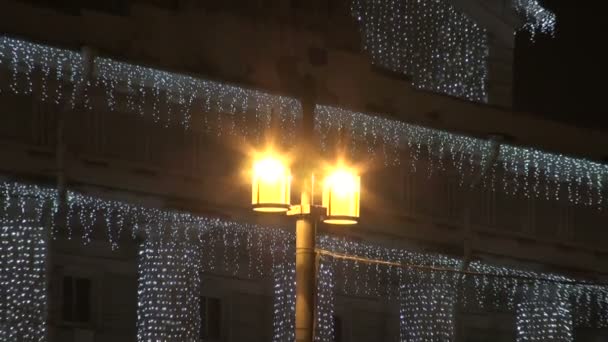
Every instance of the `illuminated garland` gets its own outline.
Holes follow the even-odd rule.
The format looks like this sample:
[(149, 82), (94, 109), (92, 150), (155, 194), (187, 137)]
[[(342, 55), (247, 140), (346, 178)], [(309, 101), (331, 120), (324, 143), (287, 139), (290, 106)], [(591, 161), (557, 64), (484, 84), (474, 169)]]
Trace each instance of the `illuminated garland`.
[(38, 342), (46, 339), (47, 285), (46, 273), (48, 214), (44, 214), (52, 207), (55, 191), (14, 183), (0, 184), (0, 342), (22, 341), (27, 342)]
[[(608, 189), (608, 165), (573, 157), (505, 144), (500, 144), (495, 152), (492, 141), (454, 134), (443, 131), (408, 124), (398, 121), (328, 106), (316, 106), (315, 129), (321, 141), (321, 149), (333, 151), (340, 142), (332, 138), (341, 136), (343, 132), (350, 132), (354, 138), (349, 141), (351, 158), (364, 154), (387, 164), (399, 164), (403, 147), (407, 147), (411, 169), (419, 172), (419, 161), (426, 161), (427, 165), (426, 173), (430, 175), (450, 169), (456, 170), (460, 177), (460, 184), (465, 186), (467, 180), (474, 179), (479, 172), (482, 176), (480, 184), (494, 191), (499, 189), (508, 194), (514, 195), (521, 194), (528, 198), (555, 200), (566, 197), (572, 204), (604, 208), (608, 203), (605, 193)], [(496, 158), (494, 163), (489, 164), (494, 154)]]
[(360, 0), (353, 0), (351, 4), (351, 12), (360, 29), (364, 48), (370, 55), (373, 63), (394, 72), (411, 76), (413, 85), (418, 88), (458, 97), (478, 102), (488, 102), (487, 85), (488, 69), (487, 65), (488, 41), (486, 30), (457, 10), (447, 0), (376, 0), (372, 1)]
[[(106, 93), (107, 106), (111, 109), (137, 113), (142, 116), (147, 115), (152, 117), (153, 121), (168, 126), (177, 124), (185, 128), (196, 127), (204, 131), (213, 132), (218, 135), (226, 134), (247, 137), (257, 137), (270, 126), (272, 113), (276, 112), (282, 128), (287, 136), (294, 136), (297, 118), (301, 116), (301, 107), (299, 101), (286, 97), (273, 95), (259, 91), (193, 77), (115, 61), (108, 58), (96, 58), (95, 62), (97, 81), (94, 85), (103, 89)], [(123, 97), (124, 101), (118, 101), (118, 97)]]
[[(193, 326), (196, 301), (182, 311), (170, 303), (163, 302), (163, 296), (168, 295), (186, 298), (188, 293), (200, 285), (192, 277), (199, 272), (218, 272), (254, 278), (272, 275), (275, 280), (275, 340), (290, 339), (294, 305), (293, 234), (276, 228), (267, 228), (155, 209), (145, 208), (122, 202), (110, 201), (71, 192), (67, 195), (69, 226), (97, 227), (106, 230), (110, 247), (119, 248), (120, 226), (133, 226), (132, 234), (145, 238), (140, 251), (138, 328), (140, 340), (153, 335), (182, 336), (192, 333), (186, 328), (173, 327), (168, 320), (187, 321)], [(320, 340), (333, 336), (333, 310), (335, 293), (370, 296), (389, 299), (402, 297), (403, 284), (419, 283), (420, 287), (409, 291), (425, 291), (424, 282), (447, 285), (438, 289), (450, 289), (463, 308), (475, 310), (502, 309), (515, 310), (518, 304), (557, 298), (570, 304), (576, 326), (608, 326), (608, 287), (601, 285), (581, 283), (565, 276), (528, 271), (473, 262), (469, 265), (470, 275), (449, 271), (462, 269), (461, 259), (435, 254), (428, 254), (321, 236), (317, 244), (320, 249), (339, 255), (347, 255), (351, 259), (321, 256), (317, 302), (318, 314), (316, 318)], [(20, 231), (40, 235), (44, 230), (28, 231), (28, 227), (38, 227), (57, 211), (56, 191), (17, 183), (1, 183), (3, 228), (1, 248), (6, 248), (6, 238), (13, 242), (26, 241), (31, 248), (27, 255), (36, 255), (33, 266), (16, 262), (21, 256), (3, 252), (1, 263), (20, 265), (19, 272), (38, 286), (44, 286), (43, 263), (46, 252), (39, 239), (21, 238)], [(35, 291), (36, 295), (27, 302), (10, 303), (12, 296), (6, 296), (1, 308), (17, 307), (7, 310), (10, 322), (18, 316), (14, 313), (28, 308), (23, 321), (42, 319), (46, 302), (45, 292)], [(3, 273), (1, 292), (20, 293), (21, 288), (11, 281), (20, 277), (5, 277)], [(5, 223), (16, 213), (30, 225), (23, 225), (16, 231)], [(12, 334), (26, 332), (18, 325), (10, 330)], [(178, 310), (168, 318), (159, 311)], [(387, 264), (367, 262), (361, 260), (384, 260)], [(82, 237), (91, 236), (91, 232), (85, 228)], [(41, 311), (31, 311), (30, 304)], [(111, 228), (102, 226), (109, 221)], [(249, 266), (241, 266), (246, 259)], [(161, 268), (167, 269), (161, 273), (156, 272)], [(9, 332), (1, 331), (7, 337)]]
[[(373, 64), (391, 71), (411, 76), (413, 85), (418, 88), (479, 102), (488, 102), (487, 85), (488, 71), (487, 58), (489, 53), (488, 35), (485, 29), (456, 9), (448, 0), (351, 0), (351, 15), (359, 26), (364, 48), (370, 54)], [(523, 29), (531, 33), (533, 39), (536, 32), (554, 35), (556, 23), (555, 14), (540, 5), (538, 0), (512, 0), (512, 5), (516, 12), (524, 18)]]
[[(399, 298), (399, 285), (403, 280), (403, 274), (400, 267), (389, 266), (376, 263), (368, 263), (345, 259), (335, 259), (333, 263), (337, 284), (336, 288), (346, 294), (358, 296), (370, 296), (390, 299)], [(402, 249), (390, 249), (382, 246), (334, 238), (327, 236), (319, 236), (317, 243), (317, 248), (339, 254), (373, 260), (381, 260), (405, 264), (439, 267), (451, 269), (458, 269), (462, 263), (459, 259), (447, 257), (439, 254), (431, 254), (417, 253)]]
[(400, 153), (405, 146), (409, 150), (411, 167), (415, 170), (419, 161), (423, 159), (429, 159), (428, 173), (439, 171), (444, 170), (450, 165), (460, 170), (475, 168), (491, 154), (491, 141), (464, 136), (384, 118), (382, 115), (372, 115), (329, 106), (318, 105), (315, 114), (315, 129), (318, 133), (324, 150), (334, 148), (340, 141), (332, 141), (332, 137), (340, 136), (344, 132), (350, 133), (353, 137), (349, 142), (350, 151), (353, 158), (362, 153), (366, 153), (387, 164), (398, 164), (401, 158)]
[(154, 341), (198, 341), (201, 323), (200, 316), (200, 274), (198, 265), (201, 259), (199, 247), (187, 241), (170, 241), (164, 242), (160, 239), (148, 238), (140, 247), (138, 265), (138, 273), (137, 340), (141, 342)]
[(407, 342), (437, 342), (454, 340), (454, 321), (456, 298), (456, 292), (449, 275), (442, 273), (419, 274), (411, 271), (406, 281), (401, 285), (400, 326), (400, 341)]
[[(91, 241), (94, 229), (106, 231), (107, 241), (112, 249), (119, 248), (121, 239), (140, 236), (145, 239), (149, 237), (163, 239), (164, 241), (189, 240), (196, 241), (208, 256), (201, 265), (205, 272), (220, 272), (250, 278), (261, 278), (271, 274), (274, 266), (284, 264), (288, 258), (291, 242), (294, 238), (292, 233), (278, 228), (266, 227), (194, 215), (189, 213), (149, 208), (115, 200), (110, 200), (68, 191), (67, 196), (67, 227), (65, 231), (59, 232), (53, 229), (54, 239), (60, 234), (71, 240), (77, 230), (81, 233), (80, 237), (85, 245)], [(57, 194), (55, 190), (33, 185), (10, 182), (2, 182), (0, 186), (0, 202), (4, 211), (11, 209), (24, 213), (31, 212), (33, 220), (42, 225), (50, 215), (52, 221), (58, 210)], [(248, 261), (247, 267), (239, 268), (240, 262), (244, 259)], [(131, 227), (129, 231), (124, 227)]]
[[(94, 221), (89, 217), (99, 217), (99, 223), (105, 224), (110, 244), (113, 249), (118, 248), (122, 225), (132, 225), (132, 236), (140, 234), (146, 239), (140, 250), (138, 304), (138, 341), (162, 340), (198, 340), (200, 322), (198, 297), (200, 293), (199, 272), (214, 272), (249, 278), (265, 277), (273, 270), (282, 269), (290, 273), (287, 263), (290, 247), (293, 241), (292, 235), (279, 229), (267, 228), (210, 218), (200, 217), (189, 214), (138, 207), (122, 202), (110, 201), (68, 192), (69, 217), (78, 218), (83, 226), (83, 238), (91, 236)], [(292, 305), (296, 294), (288, 282), (284, 287), (284, 313)], [(286, 335), (291, 324), (286, 324), (281, 332)], [(292, 273), (284, 275), (284, 281), (288, 281), (287, 277), (296, 275)], [(240, 266), (247, 259), (247, 267)], [(74, 221), (68, 228), (79, 223)]]
[(6, 64), (10, 75), (9, 89), (15, 94), (31, 95), (35, 94), (39, 95), (41, 100), (48, 101), (58, 104), (65, 102), (75, 104), (76, 87), (66, 88), (64, 84), (81, 84), (84, 80), (83, 76), (84, 64), (81, 54), (72, 50), (54, 48), (44, 45), (0, 36), (0, 65)]
[[(16, 341), (33, 342), (44, 341), (46, 337), (46, 318), (45, 313), (47, 309), (46, 274), (46, 267), (47, 245), (45, 237), (45, 226), (41, 224), (36, 204), (24, 198), (19, 198), (19, 205), (14, 201), (4, 202), (0, 212), (0, 342), (9, 342)], [(29, 211), (21, 211), (22, 207), (27, 207)]]
[(565, 302), (540, 302), (522, 303), (517, 306), (517, 342), (540, 341), (565, 342), (570, 342), (574, 341), (573, 330), (573, 316), (570, 303)]
[[(193, 239), (201, 246), (206, 256), (201, 265), (205, 272), (219, 272), (249, 278), (260, 278), (269, 274), (273, 266), (284, 262), (289, 244), (284, 242), (292, 238), (289, 233), (280, 229), (267, 228), (248, 224), (227, 221), (216, 218), (201, 217), (187, 213), (148, 208), (117, 201), (107, 200), (75, 193), (70, 191), (67, 197), (69, 210), (68, 215), (70, 222), (67, 229), (67, 237), (71, 238), (75, 227), (82, 227), (82, 241), (86, 244), (90, 241), (94, 228), (103, 228), (107, 233), (108, 241), (113, 250), (119, 248), (119, 240), (125, 235), (124, 226), (132, 227), (131, 237), (140, 234), (144, 237), (153, 236), (160, 236), (169, 241), (176, 239), (186, 240)], [(248, 259), (247, 267), (240, 268), (242, 259)], [(175, 232), (175, 226), (181, 227)]]
[(335, 286), (336, 279), (335, 272), (334, 259), (323, 257), (318, 259), (319, 263), (317, 279), (316, 308), (315, 327), (315, 342), (331, 342), (335, 341), (334, 313), (335, 307), (335, 297), (336, 291)]
[(273, 342), (291, 342), (295, 341), (295, 263), (286, 263), (284, 264), (275, 266), (273, 280), (274, 295), (273, 300)]
[[(266, 277), (273, 269), (286, 266), (294, 235), (277, 228), (268, 228), (211, 218), (200, 217), (189, 214), (142, 207), (118, 201), (105, 200), (68, 191), (67, 200), (67, 228), (65, 232), (54, 231), (54, 238), (63, 233), (66, 238), (72, 238), (77, 227), (81, 230), (83, 244), (90, 243), (95, 228), (106, 232), (111, 249), (119, 249), (121, 238), (129, 237), (124, 227), (132, 227), (131, 237), (143, 237), (138, 264), (138, 341), (197, 340), (200, 325), (198, 297), (200, 293), (199, 272), (212, 272), (252, 278)], [(0, 342), (14, 341), (18, 336), (25, 341), (44, 341), (46, 302), (46, 280), (44, 269), (46, 254), (44, 240), (40, 238), (45, 229), (41, 222), (51, 222), (58, 211), (57, 191), (33, 185), (6, 182), (0, 184), (0, 263), (2, 267), (0, 282), (0, 318), (7, 325), (0, 325)], [(285, 290), (293, 296), (293, 289), (286, 283)], [(248, 267), (239, 267), (244, 258), (248, 261)], [(19, 213), (18, 219), (10, 220), (14, 213)]]
[(524, 17), (525, 23), (523, 29), (529, 32), (534, 40), (534, 35), (538, 32), (553, 35), (555, 34), (556, 22), (556, 17), (554, 13), (540, 5), (539, 0), (512, 0), (512, 4), (517, 13)]
[[(273, 265), (282, 264), (290, 253), (290, 241), (294, 238), (292, 233), (276, 228), (269, 228), (183, 213), (138, 206), (124, 202), (108, 200), (68, 191), (67, 201), (69, 224), (65, 234), (68, 238), (73, 235), (73, 229), (77, 226), (82, 227), (82, 235), (84, 243), (89, 242), (94, 226), (106, 230), (110, 246), (118, 247), (118, 236), (125, 236), (124, 232), (118, 232), (117, 222), (122, 222), (124, 226), (132, 226), (131, 235), (177, 237), (185, 239), (192, 238), (200, 242), (206, 251), (212, 251), (218, 261), (204, 263), (204, 269), (211, 271), (219, 267), (224, 268), (230, 272), (239, 272), (230, 264), (243, 258), (238, 254), (240, 246), (247, 246), (246, 250), (256, 262), (242, 271), (254, 278), (271, 272)], [(327, 236), (319, 236), (317, 244), (319, 248), (337, 253), (372, 259), (377, 259), (408, 264), (456, 269), (461, 266), (461, 259), (435, 254), (427, 254), (334, 238)], [(0, 193), (5, 211), (14, 206), (13, 210), (32, 213), (32, 218), (42, 223), (47, 214), (57, 212), (56, 190), (37, 186), (11, 182), (0, 183)], [(336, 267), (338, 274), (342, 268), (361, 267), (354, 278), (347, 280), (347, 291), (361, 295), (388, 294), (385, 290), (372, 284), (371, 279), (386, 279), (388, 283), (399, 284), (399, 276), (398, 267), (372, 265), (365, 270), (362, 265), (354, 266), (355, 262), (339, 260)], [(540, 283), (544, 279), (561, 283), (571, 282), (575, 280), (565, 276), (540, 273), (490, 265), (479, 262), (471, 262), (469, 268), (480, 273), (499, 274), (506, 276), (513, 276), (513, 283), (525, 283), (521, 278), (539, 279)], [(563, 288), (599, 290), (604, 287), (584, 284), (564, 284)], [(176, 231), (175, 226), (181, 227)]]
[[(96, 58), (94, 62), (94, 79), (84, 83), (82, 59), (78, 53), (0, 36), (0, 62), (5, 63), (10, 71), (9, 90), (18, 94), (38, 94), (45, 101), (74, 103), (77, 87), (85, 88), (83, 105), (90, 107), (97, 103), (87, 95), (95, 88), (100, 88), (106, 94), (101, 102), (105, 108), (136, 113), (164, 126), (198, 127), (210, 134), (237, 136), (243, 138), (258, 139), (271, 123), (271, 112), (275, 110), (285, 143), (289, 145), (301, 114), (301, 105), (296, 100), (220, 83), (115, 61), (105, 58)], [(400, 164), (405, 148), (413, 171), (421, 169), (420, 165), (426, 163), (425, 171), (430, 175), (450, 169), (458, 170), (461, 185), (483, 170), (481, 185), (494, 190), (499, 189), (508, 194), (552, 200), (567, 198), (571, 203), (603, 208), (608, 202), (606, 197), (608, 174), (608, 166), (583, 159), (543, 152), (533, 149), (501, 144), (496, 155), (491, 141), (441, 131), (338, 108), (318, 105), (316, 109), (315, 128), (323, 149), (332, 152), (347, 132), (353, 138), (346, 142), (354, 160), (363, 157), (390, 165)], [(488, 164), (495, 153), (496, 162)]]
[[(87, 109), (99, 109), (135, 113), (163, 126), (174, 126), (197, 129), (215, 135), (229, 135), (257, 139), (270, 127), (273, 112), (280, 123), (285, 143), (295, 133), (297, 118), (301, 116), (301, 104), (295, 99), (199, 78), (121, 62), (106, 58), (96, 57), (93, 62), (92, 80), (85, 80), (83, 59), (80, 53), (0, 36), (0, 65), (6, 63), (10, 73), (9, 88), (14, 94), (37, 95), (42, 101), (52, 101), (57, 104), (65, 102), (74, 107), (78, 101)], [(91, 97), (97, 89), (105, 94), (103, 101), (96, 101)], [(76, 99), (77, 89), (83, 93)]]
[[(570, 303), (575, 313), (577, 326), (598, 327), (608, 327), (608, 286), (579, 282), (566, 276), (491, 265), (477, 261), (471, 263), (468, 268), (473, 274), (461, 274), (456, 272), (462, 268), (462, 260), (438, 254), (427, 254), (322, 236), (317, 241), (318, 248), (339, 255), (349, 256), (349, 258), (336, 258), (332, 263), (335, 273), (336, 290), (347, 295), (370, 296), (388, 299), (399, 298), (399, 285), (409, 282), (407, 276), (415, 270), (432, 274), (438, 273), (443, 282), (448, 283), (457, 290), (459, 304), (464, 308), (472, 310), (515, 310), (518, 303), (543, 300), (547, 298), (562, 298)], [(412, 267), (407, 268), (370, 262), (362, 262), (362, 260), (380, 260)]]

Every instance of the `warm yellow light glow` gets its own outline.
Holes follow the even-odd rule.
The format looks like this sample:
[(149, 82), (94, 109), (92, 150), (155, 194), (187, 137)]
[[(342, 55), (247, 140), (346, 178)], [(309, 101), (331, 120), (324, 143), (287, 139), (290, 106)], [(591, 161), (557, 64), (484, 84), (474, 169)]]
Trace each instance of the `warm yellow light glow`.
[(340, 167), (331, 172), (325, 179), (323, 186), (322, 206), (327, 209), (327, 215), (323, 222), (334, 224), (343, 224), (341, 225), (356, 224), (358, 221), (359, 213), (360, 191), (360, 176), (354, 170), (346, 168)]
[(253, 175), (252, 180), (252, 204), (254, 210), (262, 212), (284, 212), (288, 210), (290, 206), (290, 185), (291, 177), (289, 168), (281, 158), (274, 156), (270, 153), (266, 153), (259, 158), (254, 162), (252, 171)]

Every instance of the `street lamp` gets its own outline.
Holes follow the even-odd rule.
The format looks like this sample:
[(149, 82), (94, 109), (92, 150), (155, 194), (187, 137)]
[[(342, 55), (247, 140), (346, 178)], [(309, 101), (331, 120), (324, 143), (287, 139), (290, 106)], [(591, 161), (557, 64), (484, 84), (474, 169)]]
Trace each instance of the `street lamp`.
[(252, 208), (256, 211), (266, 213), (284, 213), (297, 218), (296, 227), (296, 342), (313, 342), (314, 302), (314, 296), (316, 269), (315, 264), (315, 235), (316, 224), (320, 221), (330, 224), (343, 225), (350, 225), (358, 223), (360, 204), (360, 176), (356, 169), (340, 163), (330, 168), (326, 168), (325, 177), (322, 183), (322, 205), (314, 205), (315, 176), (311, 170), (303, 170), (296, 175), (303, 175), (301, 179), (301, 199), (300, 204), (290, 205), (290, 192), (291, 182), (290, 167), (287, 162), (288, 158), (283, 157), (274, 152), (267, 152), (255, 155), (252, 167)]
[[(341, 225), (352, 225), (358, 222), (360, 207), (360, 177), (355, 168), (345, 166), (341, 163), (327, 170), (322, 186), (322, 206), (314, 205), (312, 199), (298, 205), (290, 205), (290, 199), (291, 177), (290, 168), (286, 161), (288, 159), (270, 150), (266, 152), (255, 155), (252, 167), (252, 209), (257, 212), (270, 213), (286, 213), (291, 216), (315, 213), (323, 223)], [(310, 181), (306, 182), (310, 192), (314, 194), (314, 176), (310, 175)]]
[(270, 152), (267, 152), (258, 159), (254, 161), (252, 172), (252, 206), (254, 211), (271, 213), (286, 212), (290, 209), (290, 196), (291, 176), (289, 167), (284, 160)]
[(323, 222), (330, 224), (345, 225), (350, 225), (358, 223), (359, 213), (360, 189), (360, 177), (354, 170), (342, 166), (335, 169), (325, 178), (323, 186), (322, 207), (327, 209)]

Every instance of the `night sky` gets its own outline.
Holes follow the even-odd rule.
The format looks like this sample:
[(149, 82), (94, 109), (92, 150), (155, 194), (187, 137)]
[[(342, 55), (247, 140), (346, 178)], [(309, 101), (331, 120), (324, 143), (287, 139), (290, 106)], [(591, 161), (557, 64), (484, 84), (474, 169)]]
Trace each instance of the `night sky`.
[(605, 9), (608, 5), (602, 0), (546, 0), (542, 3), (556, 13), (558, 22), (556, 37), (538, 36), (536, 43), (528, 42), (528, 34), (520, 34), (516, 41), (514, 102), (516, 109), (534, 112), (545, 117), (576, 124), (581, 126), (601, 128), (608, 132), (608, 96), (606, 84), (608, 57), (608, 21)]

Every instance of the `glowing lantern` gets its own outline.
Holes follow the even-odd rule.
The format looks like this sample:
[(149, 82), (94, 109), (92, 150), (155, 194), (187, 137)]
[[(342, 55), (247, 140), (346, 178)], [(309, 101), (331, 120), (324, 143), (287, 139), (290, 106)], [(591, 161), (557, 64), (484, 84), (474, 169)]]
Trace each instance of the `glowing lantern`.
[(291, 177), (289, 168), (279, 158), (267, 155), (255, 161), (253, 167), (252, 190), (252, 206), (255, 211), (264, 212), (285, 212), (289, 210), (290, 206), (290, 185)]
[(358, 222), (360, 201), (360, 176), (351, 170), (343, 168), (339, 168), (330, 174), (324, 181), (323, 187), (322, 206), (327, 209), (327, 214), (324, 220), (325, 223), (346, 225), (351, 224), (355, 224)]

